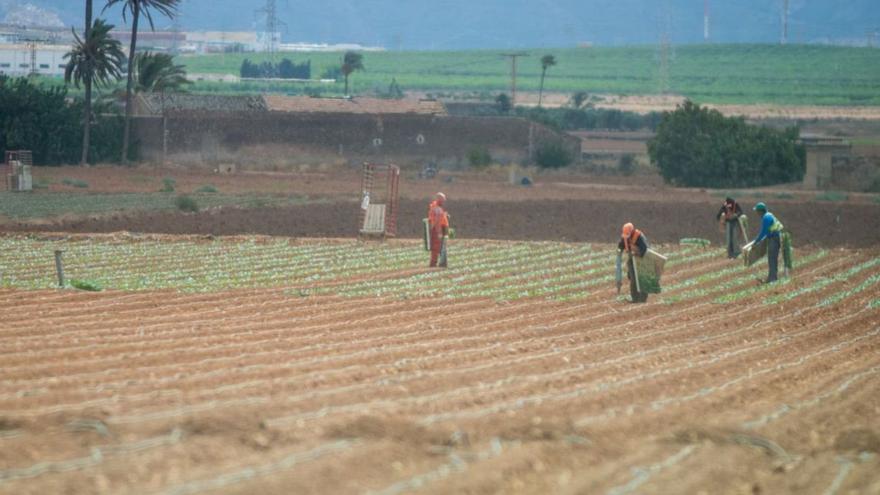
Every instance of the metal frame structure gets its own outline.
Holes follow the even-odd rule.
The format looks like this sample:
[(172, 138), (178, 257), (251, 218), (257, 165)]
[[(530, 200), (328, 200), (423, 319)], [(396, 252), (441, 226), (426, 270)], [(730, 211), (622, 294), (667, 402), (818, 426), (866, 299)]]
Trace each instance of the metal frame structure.
[(399, 190), (400, 170), (398, 166), (389, 164), (364, 163), (362, 171), (362, 199), (359, 212), (360, 237), (378, 236), (382, 238), (396, 236), (399, 205)]
[(14, 186), (14, 182), (22, 171), (13, 169), (13, 162), (17, 162), (29, 175), (33, 163), (32, 158), (32, 152), (27, 150), (15, 150), (13, 151), (6, 151), (3, 164), (5, 169), (6, 187), (7, 191), (19, 190), (19, 188)]

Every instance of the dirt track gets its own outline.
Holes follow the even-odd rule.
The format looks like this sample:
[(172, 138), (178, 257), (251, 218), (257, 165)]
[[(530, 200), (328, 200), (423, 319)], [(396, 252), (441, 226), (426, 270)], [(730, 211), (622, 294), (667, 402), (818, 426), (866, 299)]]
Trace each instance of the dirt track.
[[(684, 237), (700, 237), (723, 243), (714, 219), (715, 202), (687, 203), (610, 200), (529, 200), (512, 202), (461, 200), (450, 201), (449, 208), (458, 234), (464, 238), (609, 242), (617, 237), (619, 226), (630, 220), (644, 230), (650, 239), (659, 242), (675, 242)], [(357, 231), (357, 204), (350, 202), (297, 205), (289, 208), (227, 209), (188, 215), (175, 212), (156, 212), (71, 221), (33, 226), (24, 224), (5, 226), (6, 230), (65, 231), (83, 233), (101, 233), (123, 231), (152, 233), (229, 235), (254, 234), (300, 237), (353, 237)], [(774, 210), (793, 234), (797, 245), (872, 247), (880, 242), (880, 205), (841, 203), (780, 203)], [(411, 238), (419, 236), (425, 205), (418, 201), (402, 200), (399, 236)], [(758, 218), (751, 214), (753, 236), (757, 233)]]
[[(604, 288), (567, 303), (530, 298), (503, 304), (484, 299), (412, 300), (303, 297), (280, 288), (210, 294), (28, 291), (0, 290), (0, 351), (3, 361), (0, 404), (0, 493), (69, 493), (406, 493), (879, 493), (880, 435), (875, 419), (880, 409), (880, 314), (876, 289), (854, 292), (833, 305), (820, 305), (826, 298), (878, 276), (876, 267), (849, 278), (837, 277), (848, 267), (875, 259), (877, 252), (835, 251), (806, 263), (791, 283), (725, 306), (700, 295), (676, 301), (675, 297), (700, 288), (722, 287), (730, 276), (708, 283), (702, 278), (730, 264), (712, 255), (668, 272), (666, 301), (634, 306), (617, 300)], [(779, 304), (764, 304), (767, 296), (802, 293)]]

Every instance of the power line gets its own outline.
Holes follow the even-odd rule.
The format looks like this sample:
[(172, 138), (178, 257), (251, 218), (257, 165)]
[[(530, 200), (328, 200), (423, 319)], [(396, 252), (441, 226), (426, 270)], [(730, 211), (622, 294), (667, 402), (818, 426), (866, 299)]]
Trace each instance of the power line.
[(781, 43), (783, 45), (787, 44), (788, 36), (788, 27), (789, 5), (789, 0), (782, 0), (781, 22), (782, 26)]
[(279, 32), (279, 27), (287, 25), (278, 19), (277, 6), (277, 0), (266, 0), (266, 4), (263, 8), (256, 11), (257, 14), (263, 14), (265, 17), (265, 37), (266, 35), (265, 44), (266, 51), (270, 56), (273, 61), (278, 50), (278, 40), (276, 36)]
[(529, 54), (525, 52), (516, 52), (514, 53), (502, 53), (501, 56), (510, 58), (511, 64), (511, 107), (515, 106), (516, 100), (516, 88), (517, 66), (517, 58), (522, 57), (529, 56)]

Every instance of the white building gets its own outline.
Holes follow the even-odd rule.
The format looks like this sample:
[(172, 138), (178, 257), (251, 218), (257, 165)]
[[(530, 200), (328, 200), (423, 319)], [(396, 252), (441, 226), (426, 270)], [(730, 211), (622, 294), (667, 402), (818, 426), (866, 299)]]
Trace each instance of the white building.
[(27, 44), (0, 44), (0, 74), (11, 76), (26, 76), (35, 73), (46, 76), (63, 76), (66, 63), (64, 56), (71, 50), (71, 46), (59, 45)]

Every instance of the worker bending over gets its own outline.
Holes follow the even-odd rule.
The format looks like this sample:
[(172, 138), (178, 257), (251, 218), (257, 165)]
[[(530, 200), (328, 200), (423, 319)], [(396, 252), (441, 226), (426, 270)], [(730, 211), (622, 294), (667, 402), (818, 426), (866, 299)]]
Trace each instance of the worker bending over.
[(439, 262), (439, 267), (447, 267), (446, 250), (446, 241), (448, 240), (449, 228), (449, 218), (444, 206), (445, 205), (446, 197), (444, 193), (438, 192), (428, 208), (428, 218), (430, 233), (430, 267), (437, 267)]
[(771, 283), (776, 282), (778, 278), (778, 261), (781, 244), (781, 235), (784, 228), (782, 223), (771, 213), (767, 209), (766, 205), (762, 202), (758, 202), (753, 209), (760, 215), (762, 215), (761, 230), (754, 242), (758, 244), (766, 239), (768, 243), (767, 247), (768, 263), (768, 276), (766, 282)]
[(633, 303), (642, 303), (647, 301), (648, 293), (640, 290), (637, 282), (636, 271), (634, 265), (634, 257), (644, 258), (649, 248), (646, 236), (631, 223), (626, 223), (622, 229), (621, 239), (618, 246), (619, 254), (625, 252), (629, 254), (627, 264), (627, 273), (630, 283), (631, 298)]

